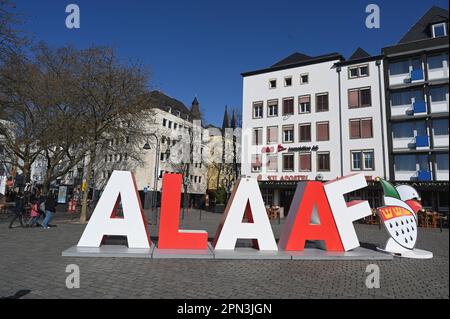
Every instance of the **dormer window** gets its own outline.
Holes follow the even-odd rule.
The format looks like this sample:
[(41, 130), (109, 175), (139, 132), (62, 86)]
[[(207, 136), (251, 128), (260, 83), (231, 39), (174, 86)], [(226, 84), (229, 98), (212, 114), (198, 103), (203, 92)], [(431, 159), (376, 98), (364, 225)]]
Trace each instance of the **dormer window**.
[(433, 24), (432, 27), (432, 34), (433, 38), (447, 36), (447, 30), (446, 25), (443, 21), (442, 23)]

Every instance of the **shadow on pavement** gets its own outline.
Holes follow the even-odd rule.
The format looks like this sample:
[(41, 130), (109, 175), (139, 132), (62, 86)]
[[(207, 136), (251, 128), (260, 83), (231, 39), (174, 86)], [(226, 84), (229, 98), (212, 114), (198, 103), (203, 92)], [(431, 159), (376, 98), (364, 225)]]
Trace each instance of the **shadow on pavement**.
[(0, 297), (0, 299), (4, 300), (7, 299), (19, 299), (23, 297), (31, 292), (31, 290), (18, 290), (14, 295), (5, 297)]

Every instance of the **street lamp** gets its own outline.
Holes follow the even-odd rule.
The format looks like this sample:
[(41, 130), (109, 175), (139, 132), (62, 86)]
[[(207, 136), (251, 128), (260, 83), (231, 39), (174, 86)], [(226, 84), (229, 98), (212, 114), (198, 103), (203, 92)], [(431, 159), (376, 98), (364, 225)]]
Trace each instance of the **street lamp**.
[[(151, 199), (152, 215), (153, 216), (151, 225), (155, 220), (155, 225), (157, 225), (157, 216), (156, 207), (157, 199), (156, 201), (157, 187), (159, 164), (160, 140), (156, 134), (150, 132), (149, 137), (153, 137), (155, 138), (157, 143), (156, 146), (155, 158), (154, 177), (154, 182), (152, 195)], [(150, 150), (151, 148), (150, 143), (149, 145), (148, 139), (143, 147), (144, 150)]]

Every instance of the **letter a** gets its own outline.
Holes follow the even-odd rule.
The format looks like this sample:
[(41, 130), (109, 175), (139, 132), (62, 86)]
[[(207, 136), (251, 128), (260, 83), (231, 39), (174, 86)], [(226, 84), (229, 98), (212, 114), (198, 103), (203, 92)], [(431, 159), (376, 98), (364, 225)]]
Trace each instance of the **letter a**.
[[(128, 248), (151, 248), (151, 242), (139, 197), (135, 181), (131, 172), (125, 171), (114, 171), (111, 176), (96, 207), (88, 224), (85, 229), (77, 246), (80, 247), (100, 247), (102, 240), (105, 235), (127, 236), (128, 244)], [(116, 209), (119, 203), (119, 197), (121, 200), (123, 211), (123, 218), (116, 218)]]
[(279, 249), (289, 251), (303, 251), (307, 240), (319, 240), (324, 242), (327, 251), (344, 251), (339, 235), (322, 183), (309, 181), (311, 182), (299, 182), (282, 232), (279, 241)]
[[(234, 250), (237, 239), (253, 239), (254, 247), (262, 251), (277, 251), (277, 247), (270, 223), (256, 179), (245, 178), (238, 181), (235, 185), (212, 244), (215, 249), (220, 250)], [(249, 222), (242, 222), (244, 212)]]
[(181, 174), (164, 174), (163, 181), (163, 186), (160, 226), (159, 234), (158, 249), (187, 249), (206, 250), (208, 245), (208, 235), (206, 231), (197, 231), (193, 230), (189, 231), (183, 230), (179, 230), (179, 215), (181, 194), (182, 176)]

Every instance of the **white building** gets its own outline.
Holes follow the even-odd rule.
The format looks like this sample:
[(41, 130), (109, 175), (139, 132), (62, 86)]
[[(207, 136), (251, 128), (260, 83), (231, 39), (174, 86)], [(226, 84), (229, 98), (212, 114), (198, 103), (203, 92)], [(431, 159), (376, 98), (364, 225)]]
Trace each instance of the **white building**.
[[(183, 193), (186, 185), (190, 203), (194, 206), (202, 206), (207, 186), (207, 166), (200, 160), (196, 163), (177, 163), (178, 158), (177, 151), (183, 146), (179, 143), (186, 143), (188, 138), (193, 132), (193, 121), (199, 117), (199, 105), (196, 97), (192, 104), (192, 108), (188, 109), (183, 103), (158, 91), (152, 91), (150, 95), (152, 106), (145, 121), (145, 130), (148, 134), (147, 142), (150, 149), (143, 149), (144, 145), (136, 145), (142, 156), (142, 163), (136, 163), (126, 154), (106, 154), (103, 165), (100, 169), (99, 179), (96, 183), (98, 187), (104, 185), (112, 172), (113, 167), (130, 170), (134, 173), (138, 189), (144, 203), (144, 192), (157, 192), (160, 199), (163, 174), (181, 173), (185, 179), (182, 188)], [(198, 149), (201, 155), (201, 145), (195, 145)], [(199, 130), (204, 134), (204, 129), (200, 125)], [(187, 151), (189, 153), (189, 144)], [(159, 151), (157, 148), (159, 143)]]
[(369, 181), (378, 176), (389, 178), (384, 159), (387, 155), (385, 128), (382, 123), (385, 116), (382, 111), (384, 98), (381, 57), (372, 57), (359, 48), (347, 62), (338, 52), (313, 58), (298, 52), (266, 69), (243, 73), (243, 136), (242, 173), (259, 179), (266, 205), (275, 204), (288, 209), (295, 190), (295, 180), (330, 180), (350, 173), (363, 172)]
[(430, 210), (448, 213), (449, 209), (448, 189), (449, 173), (449, 43), (449, 17), (448, 10), (436, 7), (432, 7), (416, 22), (397, 44), (381, 49), (384, 55), (386, 99), (387, 123), (390, 173), (394, 180), (403, 183), (413, 185), (418, 191), (421, 197), (423, 206)]

